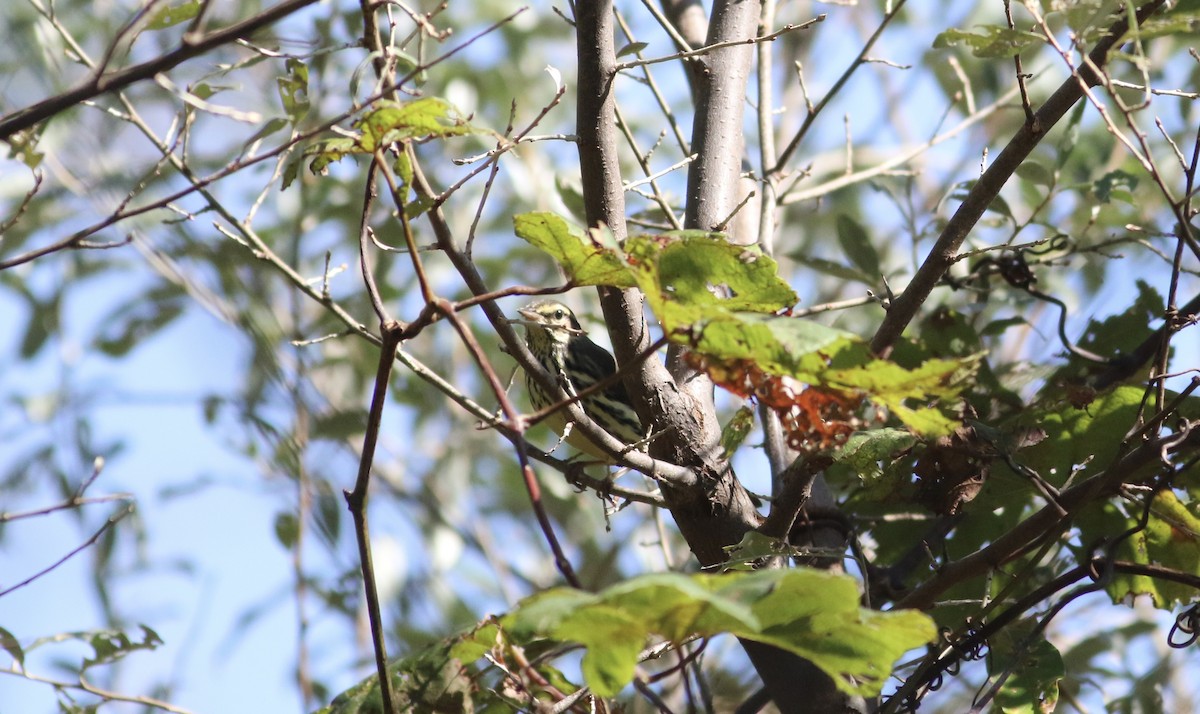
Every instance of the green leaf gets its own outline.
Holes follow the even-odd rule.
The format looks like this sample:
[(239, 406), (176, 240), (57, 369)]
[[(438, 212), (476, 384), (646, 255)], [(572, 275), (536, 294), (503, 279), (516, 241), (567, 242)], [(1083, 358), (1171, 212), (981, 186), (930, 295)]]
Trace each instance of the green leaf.
[(1056, 184), (1057, 180), (1057, 172), (1040, 163), (1030, 160), (1021, 164), (1016, 170), (1016, 174), (1020, 177), (1035, 184), (1049, 188), (1053, 188)]
[(577, 642), (588, 648), (582, 664), (586, 681), (601, 696), (613, 696), (632, 679), (638, 656), (653, 634), (675, 643), (693, 635), (708, 636), (725, 633), (778, 646), (807, 658), (836, 680), (845, 691), (870, 695), (880, 692), (895, 660), (904, 652), (932, 640), (934, 632), (930, 619), (918, 612), (878, 613), (860, 607), (856, 583), (853, 578), (807, 569), (688, 575), (669, 573), (634, 578), (595, 595), (567, 589), (548, 590), (525, 601), (501, 622), (511, 632)]
[[(1195, 577), (1200, 577), (1200, 504), (1194, 501), (1185, 504), (1173, 492), (1164, 490), (1156, 495), (1151, 505), (1151, 514), (1145, 533), (1145, 554), (1149, 561)], [(1176, 603), (1186, 604), (1195, 600), (1197, 592), (1194, 588), (1184, 584), (1165, 580), (1155, 580), (1156, 590), (1153, 594), (1156, 605), (1162, 608), (1172, 608)]]
[(624, 56), (637, 54), (643, 50), (648, 46), (648, 42), (633, 42), (626, 45), (616, 53), (616, 57), (619, 58)]
[[(700, 333), (691, 341), (695, 349), (705, 355), (723, 360), (750, 360), (769, 373), (792, 376), (810, 383), (819, 379), (819, 375), (825, 368), (825, 356), (839, 353), (858, 340), (855, 335), (809, 320), (754, 313), (731, 313), (707, 321), (694, 330)], [(677, 329), (685, 329), (685, 325), (673, 326)]]
[(476, 131), (449, 102), (439, 97), (430, 96), (406, 102), (379, 101), (354, 125), (363, 133), (356, 144), (362, 152), (370, 154), (380, 147), (386, 146), (394, 142), (412, 139), (436, 137), (441, 138), (468, 134)]
[[(774, 377), (791, 377), (805, 384), (864, 395), (889, 408), (920, 435), (936, 436), (951, 432), (956, 420), (927, 404), (933, 400), (954, 398), (977, 367), (977, 358), (929, 359), (913, 370), (872, 358), (864, 342), (854, 335), (815, 322), (780, 315), (796, 304), (796, 294), (778, 275), (778, 264), (755, 247), (731, 244), (721, 235), (696, 230), (632, 236), (621, 247), (614, 244), (606, 232), (583, 233), (552, 213), (531, 213), (515, 217), (516, 234), (555, 257), (577, 285), (599, 284), (641, 288), (668, 338), (704, 356), (706, 366), (716, 381), (740, 394), (748, 395), (746, 372), (749, 365)], [(851, 248), (867, 241), (864, 231), (845, 225), (846, 242)], [(878, 258), (861, 252), (858, 259), (878, 266)], [(921, 399), (925, 404), (907, 405), (908, 399)]]
[[(400, 711), (465, 711), (464, 706), (482, 707), (490, 689), (476, 686), (470, 663), (492, 650), (517, 646), (528, 652), (560, 650), (560, 645), (573, 642), (586, 647), (581, 667), (585, 680), (598, 696), (613, 696), (632, 680), (640, 653), (655, 639), (678, 643), (692, 637), (725, 633), (774, 645), (806, 657), (836, 680), (844, 691), (871, 696), (879, 692), (895, 660), (906, 651), (931, 642), (936, 634), (929, 618), (919, 612), (879, 613), (860, 607), (856, 581), (847, 576), (803, 568), (718, 574), (659, 574), (636, 577), (596, 594), (562, 587), (544, 591), (522, 601), (512, 612), (388, 666)], [(381, 705), (376, 678), (370, 677), (343, 693), (317, 714), (375, 714)], [(529, 665), (573, 692), (560, 671), (544, 672), (545, 661)], [(436, 708), (434, 699), (444, 692), (454, 696)], [(473, 692), (477, 701), (463, 699)]]
[(555, 628), (554, 635), (556, 639), (579, 642), (588, 647), (581, 664), (585, 681), (601, 697), (615, 696), (633, 678), (639, 654), (646, 644), (649, 633), (642, 623), (642, 618), (625, 609), (597, 604), (580, 611), (573, 617), (569, 617)]
[(1006, 27), (989, 25), (979, 27), (973, 31), (969, 31), (953, 28), (944, 31), (935, 38), (932, 48), (941, 49), (962, 45), (970, 49), (973, 55), (980, 58), (1006, 58), (1020, 53), (1030, 48), (1039, 46), (1045, 43), (1045, 39), (1038, 33), (1012, 29)]
[(416, 218), (429, 211), (437, 202), (435, 197), (421, 197), (405, 204), (405, 217), (411, 220)]
[(1137, 299), (1124, 311), (1107, 317), (1102, 320), (1091, 320), (1078, 345), (1101, 355), (1116, 355), (1129, 353), (1152, 333), (1151, 324), (1156, 320), (1161, 319), (1165, 311), (1165, 303), (1162, 296), (1146, 282), (1139, 278), (1136, 282), (1138, 293)]
[(286, 191), (299, 175), (299, 171), (304, 159), (304, 153), (299, 156), (294, 156), (286, 162), (282, 173), (280, 191)]
[[(361, 132), (357, 138), (337, 137), (322, 140), (306, 148), (302, 155), (313, 157), (308, 168), (314, 175), (325, 175), (328, 166), (351, 154), (373, 154), (377, 149), (395, 142), (429, 138), (444, 138), (463, 135), (480, 131), (467, 122), (448, 101), (437, 97), (425, 97), (408, 102), (380, 101), (373, 105), (353, 126)], [(283, 188), (287, 188), (296, 175), (294, 171), (284, 178)], [(307, 82), (307, 71), (303, 80)]]
[(1007, 672), (1006, 678), (995, 699), (999, 711), (1007, 713), (1049, 713), (1055, 710), (1059, 695), (1059, 683), (1066, 674), (1062, 654), (1046, 640), (1040, 631), (1035, 630), (1036, 622), (1024, 621), (1008, 625), (988, 639), (990, 655), (988, 668), (993, 677)]
[(1085, 110), (1088, 106), (1087, 103), (1081, 102), (1076, 105), (1075, 109), (1071, 111), (1056, 143), (1056, 151), (1059, 165), (1064, 165), (1071, 156), (1079, 142), (1080, 134), (1080, 127)]
[(317, 416), (312, 426), (312, 438), (340, 441), (351, 437), (360, 435), (365, 432), (368, 418), (367, 411), (364, 407), (346, 410), (341, 410)]
[(325, 175), (329, 164), (340, 161), (346, 154), (359, 153), (359, 148), (356, 140), (346, 137), (338, 137), (318, 142), (304, 149), (303, 156), (314, 156), (309, 165), (310, 172), (315, 175)]
[(897, 418), (914, 433), (925, 438), (934, 438), (950, 434), (960, 422), (954, 416), (934, 407), (922, 407), (912, 408), (904, 404), (894, 403), (889, 405)]
[(606, 285), (623, 288), (634, 287), (635, 283), (631, 274), (621, 259), (601, 244), (594, 233), (585, 233), (561, 217), (551, 212), (534, 212), (514, 216), (514, 229), (517, 236), (547, 253), (562, 265), (569, 278), (577, 285)]
[(398, 153), (393, 164), (393, 169), (400, 180), (400, 185), (398, 191), (403, 198), (407, 198), (408, 188), (412, 182), (414, 175), (414, 170), (409, 153), (406, 150)]
[[(843, 369), (831, 369), (822, 376), (822, 383), (840, 389), (854, 389), (862, 391), (874, 402), (887, 407), (916, 434), (928, 438), (950, 434), (959, 420), (928, 404), (932, 401), (952, 402), (968, 384), (978, 368), (980, 360), (977, 356), (954, 359), (929, 359), (916, 368), (910, 370), (893, 363), (880, 360), (872, 360), (864, 364)], [(908, 399), (924, 403), (916, 408), (907, 404)]]
[(849, 437), (844, 445), (834, 455), (835, 461), (847, 463), (861, 476), (877, 476), (882, 472), (879, 462), (891, 460), (898, 454), (912, 447), (917, 442), (917, 438), (907, 430), (894, 428), (882, 428), (861, 432), (856, 432)]
[[(446, 640), (418, 653), (393, 662), (387, 666), (395, 711), (412, 712), (465, 712), (480, 711), (474, 701), (477, 696), (487, 697), (486, 692), (477, 692), (478, 688), (473, 681), (474, 672), (463, 665), (456, 655), (463, 643), (473, 640), (482, 641), (495, 641), (495, 626), (489, 622), (471, 632)], [(329, 706), (321, 709), (315, 714), (381, 714), (385, 711), (377, 675), (372, 675), (335, 697)], [(496, 697), (492, 700), (498, 704), (504, 700)]]
[(189, 90), (191, 94), (203, 100), (207, 100), (218, 93), (237, 88), (226, 85), (216, 85), (206, 82), (200, 82), (190, 86)]
[(788, 257), (805, 266), (822, 273), (843, 280), (857, 282), (870, 286), (874, 286), (878, 280), (878, 276), (871, 276), (859, 270), (836, 262), (821, 258), (813, 257), (798, 253), (791, 253)]
[[(1168, 489), (1155, 494), (1145, 530), (1138, 530), (1117, 543), (1113, 558), (1146, 565), (1154, 564), (1192, 576), (1200, 576), (1200, 507), (1195, 501), (1186, 504)], [(1159, 609), (1170, 609), (1177, 603), (1187, 604), (1196, 598), (1196, 590), (1187, 585), (1143, 575), (1117, 572), (1109, 580), (1106, 590), (1114, 603), (1126, 602), (1131, 597), (1148, 594)], [(1105, 503), (1084, 512), (1079, 521), (1082, 534), (1094, 539), (1104, 534), (1122, 533), (1137, 529), (1141, 515), (1129, 515), (1112, 503)]]
[(770, 572), (780, 574), (770, 591), (754, 604), (754, 611), (764, 625), (761, 633), (740, 633), (741, 636), (781, 647), (809, 660), (832, 677), (839, 688), (846, 692), (868, 696), (878, 693), (889, 677), (895, 660), (908, 650), (931, 641), (934, 635), (933, 624), (926, 615), (914, 611), (878, 612), (859, 607), (859, 595), (856, 582), (851, 578), (820, 571), (794, 569)]
[[(1027, 409), (1009, 423), (1000, 425), (1005, 432), (1018, 435), (1027, 427), (1045, 432), (1045, 439), (1022, 450), (1017, 460), (1054, 485), (1061, 486), (1072, 473), (1075, 484), (1110, 467), (1120, 450), (1127, 447), (1126, 436), (1142, 414), (1144, 387), (1139, 384), (1119, 386), (1095, 397), (1089, 403), (1070, 403), (1066, 396), (1053, 394), (1047, 406)], [(1085, 518), (1080, 518), (1081, 542), (1093, 543), (1122, 531), (1124, 526), (1113, 531), (1098, 513), (1091, 513), (1098, 521), (1090, 524)], [(1174, 418), (1200, 419), (1200, 398), (1190, 397), (1178, 402)], [(1157, 466), (1152, 461), (1137, 472), (1122, 474), (1124, 482), (1133, 483), (1142, 480)], [(994, 475), (1001, 471), (1015, 479), (1004, 463), (997, 462)], [(1176, 400), (1175, 393), (1167, 391), (1167, 404)]]
[(577, 176), (571, 176), (557, 175), (555, 181), (558, 194), (566, 208), (575, 216), (581, 218), (586, 215), (586, 208), (583, 198), (581, 182)]
[(1139, 180), (1137, 176), (1121, 170), (1113, 170), (1093, 183), (1093, 192), (1097, 199), (1104, 203), (1109, 203), (1115, 199), (1127, 203), (1133, 204), (1133, 192), (1137, 187)]
[(193, 19), (197, 16), (202, 6), (201, 0), (185, 0), (185, 2), (173, 5), (165, 5), (155, 10), (146, 25), (146, 30), (155, 31), (171, 27)]
[[(1107, 468), (1122, 445), (1125, 435), (1133, 424), (1144, 390), (1135, 386), (1121, 386), (1079, 407), (1069, 403), (1056, 401), (1047, 407), (1028, 409), (1007, 424), (999, 425), (1006, 431), (1015, 432), (1022, 427), (1036, 427), (1045, 431), (1046, 437), (1042, 442), (1022, 451), (1018, 461), (1031, 468), (1053, 485), (1062, 485), (1075, 468), (1079, 470), (1076, 480), (1092, 475), (1099, 469)], [(1007, 465), (996, 463), (997, 470), (1007, 470)]]
[(277, 540), (284, 548), (289, 549), (293, 548), (299, 540), (299, 525), (297, 517), (292, 513), (286, 512), (282, 512), (276, 515), (274, 525), (274, 529)]
[(24, 652), (19, 642), (15, 636), (5, 628), (0, 627), (0, 648), (3, 648), (20, 665), (24, 665)]
[[(389, 55), (395, 62), (397, 75), (408, 75), (418, 68), (421, 64), (416, 57), (409, 53), (393, 48), (388, 48)], [(414, 80), (420, 87), (426, 79), (427, 72), (422, 69)]]
[(1158, 37), (1169, 36), (1195, 34), (1200, 31), (1200, 11), (1181, 11), (1182, 7), (1177, 5), (1175, 10), (1164, 15), (1152, 16), (1138, 29), (1138, 37), (1144, 41)]
[(28, 318), (19, 349), (19, 354), (22, 359), (29, 359), (36, 355), (48, 341), (50, 337), (58, 332), (61, 321), (61, 293), (55, 291), (45, 301), (22, 282), (12, 285), (14, 295), (22, 300)]
[[(897, 364), (873, 358), (862, 340), (851, 334), (807, 320), (751, 313), (734, 313), (713, 319), (690, 331), (694, 350), (718, 361), (710, 366), (710, 371), (723, 369), (721, 363), (730, 364), (734, 370), (738, 362), (747, 360), (769, 374), (790, 377), (806, 384), (830, 389), (842, 393), (862, 394), (874, 402), (887, 407), (917, 435), (933, 437), (951, 433), (958, 419), (928, 404), (938, 399), (951, 404), (968, 384), (980, 363), (978, 357), (926, 360), (915, 369), (907, 369)], [(731, 380), (715, 375), (717, 383), (729, 384)], [(922, 404), (915, 406), (906, 405), (906, 400), (919, 400)], [(664, 317), (664, 329), (670, 328)]]
[(164, 642), (154, 630), (145, 625), (139, 625), (142, 635), (141, 640), (132, 640), (125, 632), (118, 630), (104, 630), (91, 633), (89, 640), (94, 652), (94, 656), (83, 660), (83, 669), (98, 665), (111, 663), (134, 651), (155, 649)]
[(272, 134), (284, 128), (288, 125), (288, 120), (281, 117), (274, 117), (266, 122), (263, 126), (243, 143), (241, 150), (243, 154), (249, 149), (251, 145)]
[(762, 558), (784, 555), (800, 555), (799, 550), (791, 546), (785, 541), (767, 536), (756, 530), (751, 530), (746, 532), (737, 544), (723, 547), (728, 555), (726, 566), (734, 570), (751, 572), (756, 570), (756, 564), (760, 562)]
[[(1015, 221), (1014, 215), (1011, 208), (1002, 196), (996, 195), (989, 204), (986, 210), (999, 214), (1012, 221)], [(976, 180), (969, 180), (958, 183), (950, 195), (951, 199), (962, 201), (966, 200), (971, 190), (977, 182)]]
[(756, 247), (731, 244), (720, 234), (697, 231), (675, 231), (656, 236), (643, 235), (631, 237), (625, 244), (626, 259), (651, 307), (669, 332), (714, 315), (741, 311), (763, 313), (772, 313), (791, 308), (799, 300), (793, 290), (778, 275), (778, 264)]
[(124, 356), (172, 323), (182, 314), (188, 299), (177, 287), (171, 284), (155, 286), (149, 293), (138, 295), (109, 314), (102, 322), (101, 334), (94, 339), (93, 344), (99, 351), (114, 357)]
[(1008, 318), (994, 320), (985, 325), (979, 334), (981, 337), (985, 336), (992, 337), (999, 336), (1006, 332), (1010, 327), (1028, 325), (1027, 319), (1021, 315)]
[(723, 427), (720, 439), (723, 452), (726, 459), (730, 458), (747, 438), (754, 426), (754, 410), (748, 406), (742, 406), (737, 411), (732, 419)]
[(879, 256), (873, 243), (862, 226), (853, 219), (845, 215), (838, 215), (837, 220), (837, 231), (839, 244), (850, 262), (868, 276), (877, 276), (881, 274)]
[(328, 545), (332, 546), (338, 543), (340, 532), (341, 518), (346, 503), (340, 494), (336, 494), (326, 488), (320, 490), (316, 500), (316, 508), (313, 513), (318, 532)]
[(293, 125), (299, 123), (308, 113), (310, 109), (310, 102), (308, 92), (309, 73), (307, 65), (299, 59), (289, 58), (286, 63), (287, 75), (276, 79), (279, 95), (285, 111)]
[(28, 168), (33, 169), (38, 167), (46, 155), (36, 149), (41, 137), (41, 129), (46, 124), (42, 124), (36, 128), (15, 132), (6, 139), (9, 157), (23, 162)]

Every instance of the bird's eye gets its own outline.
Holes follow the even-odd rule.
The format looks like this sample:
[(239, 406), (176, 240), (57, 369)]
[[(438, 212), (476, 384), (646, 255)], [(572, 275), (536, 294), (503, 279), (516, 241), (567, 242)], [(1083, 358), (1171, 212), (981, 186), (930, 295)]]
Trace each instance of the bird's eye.
[(563, 319), (565, 316), (564, 310), (558, 308), (554, 313), (554, 319), (559, 320)]

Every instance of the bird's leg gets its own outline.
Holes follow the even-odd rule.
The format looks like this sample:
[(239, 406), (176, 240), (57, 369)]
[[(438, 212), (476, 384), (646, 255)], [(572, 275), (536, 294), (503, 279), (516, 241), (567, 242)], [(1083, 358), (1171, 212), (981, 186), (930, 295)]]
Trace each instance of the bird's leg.
[[(579, 454), (569, 460), (564, 474), (568, 481), (581, 492), (596, 484), (588, 483), (596, 479), (583, 479), (587, 467), (600, 464), (604, 466), (605, 462), (588, 458), (583, 454)], [(607, 475), (603, 481), (605, 492), (611, 485), (611, 480)]]
[[(580, 458), (571, 462), (564, 473), (569, 482), (581, 492), (591, 487), (604, 505), (603, 511), (606, 525), (606, 531), (611, 532), (612, 528), (610, 519), (611, 515), (620, 509), (611, 491), (615, 478), (605, 462)], [(598, 464), (605, 466), (605, 477), (601, 480), (589, 478), (585, 480), (584, 470), (589, 466)], [(628, 470), (622, 468), (622, 472)]]

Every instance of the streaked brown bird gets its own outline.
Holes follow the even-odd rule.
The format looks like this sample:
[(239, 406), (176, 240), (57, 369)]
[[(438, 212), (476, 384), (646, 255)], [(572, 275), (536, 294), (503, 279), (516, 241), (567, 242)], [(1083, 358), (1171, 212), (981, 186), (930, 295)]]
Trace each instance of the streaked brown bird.
[[(616, 372), (615, 360), (609, 352), (590, 339), (571, 310), (561, 303), (551, 300), (538, 300), (519, 310), (522, 320), (514, 321), (526, 326), (526, 342), (531, 352), (547, 372), (554, 377), (568, 395), (574, 396)], [(619, 440), (627, 444), (636, 444), (644, 438), (644, 431), (623, 384), (619, 380), (580, 399), (581, 407), (591, 420)], [(612, 463), (613, 459), (578, 429), (567, 430), (568, 421), (565, 411), (559, 410), (547, 417), (543, 422), (561, 436), (566, 431), (566, 443), (603, 462)], [(542, 409), (558, 401), (557, 397), (548, 394), (531, 374), (526, 373), (526, 386), (532, 407)]]

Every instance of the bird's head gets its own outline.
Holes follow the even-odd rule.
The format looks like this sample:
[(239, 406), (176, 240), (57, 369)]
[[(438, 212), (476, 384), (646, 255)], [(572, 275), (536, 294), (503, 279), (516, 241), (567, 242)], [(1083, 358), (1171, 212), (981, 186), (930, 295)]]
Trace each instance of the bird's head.
[(542, 300), (531, 303), (517, 311), (521, 318), (512, 322), (525, 325), (527, 329), (527, 342), (533, 347), (544, 343), (565, 345), (573, 336), (586, 334), (572, 311), (561, 303), (551, 300)]

